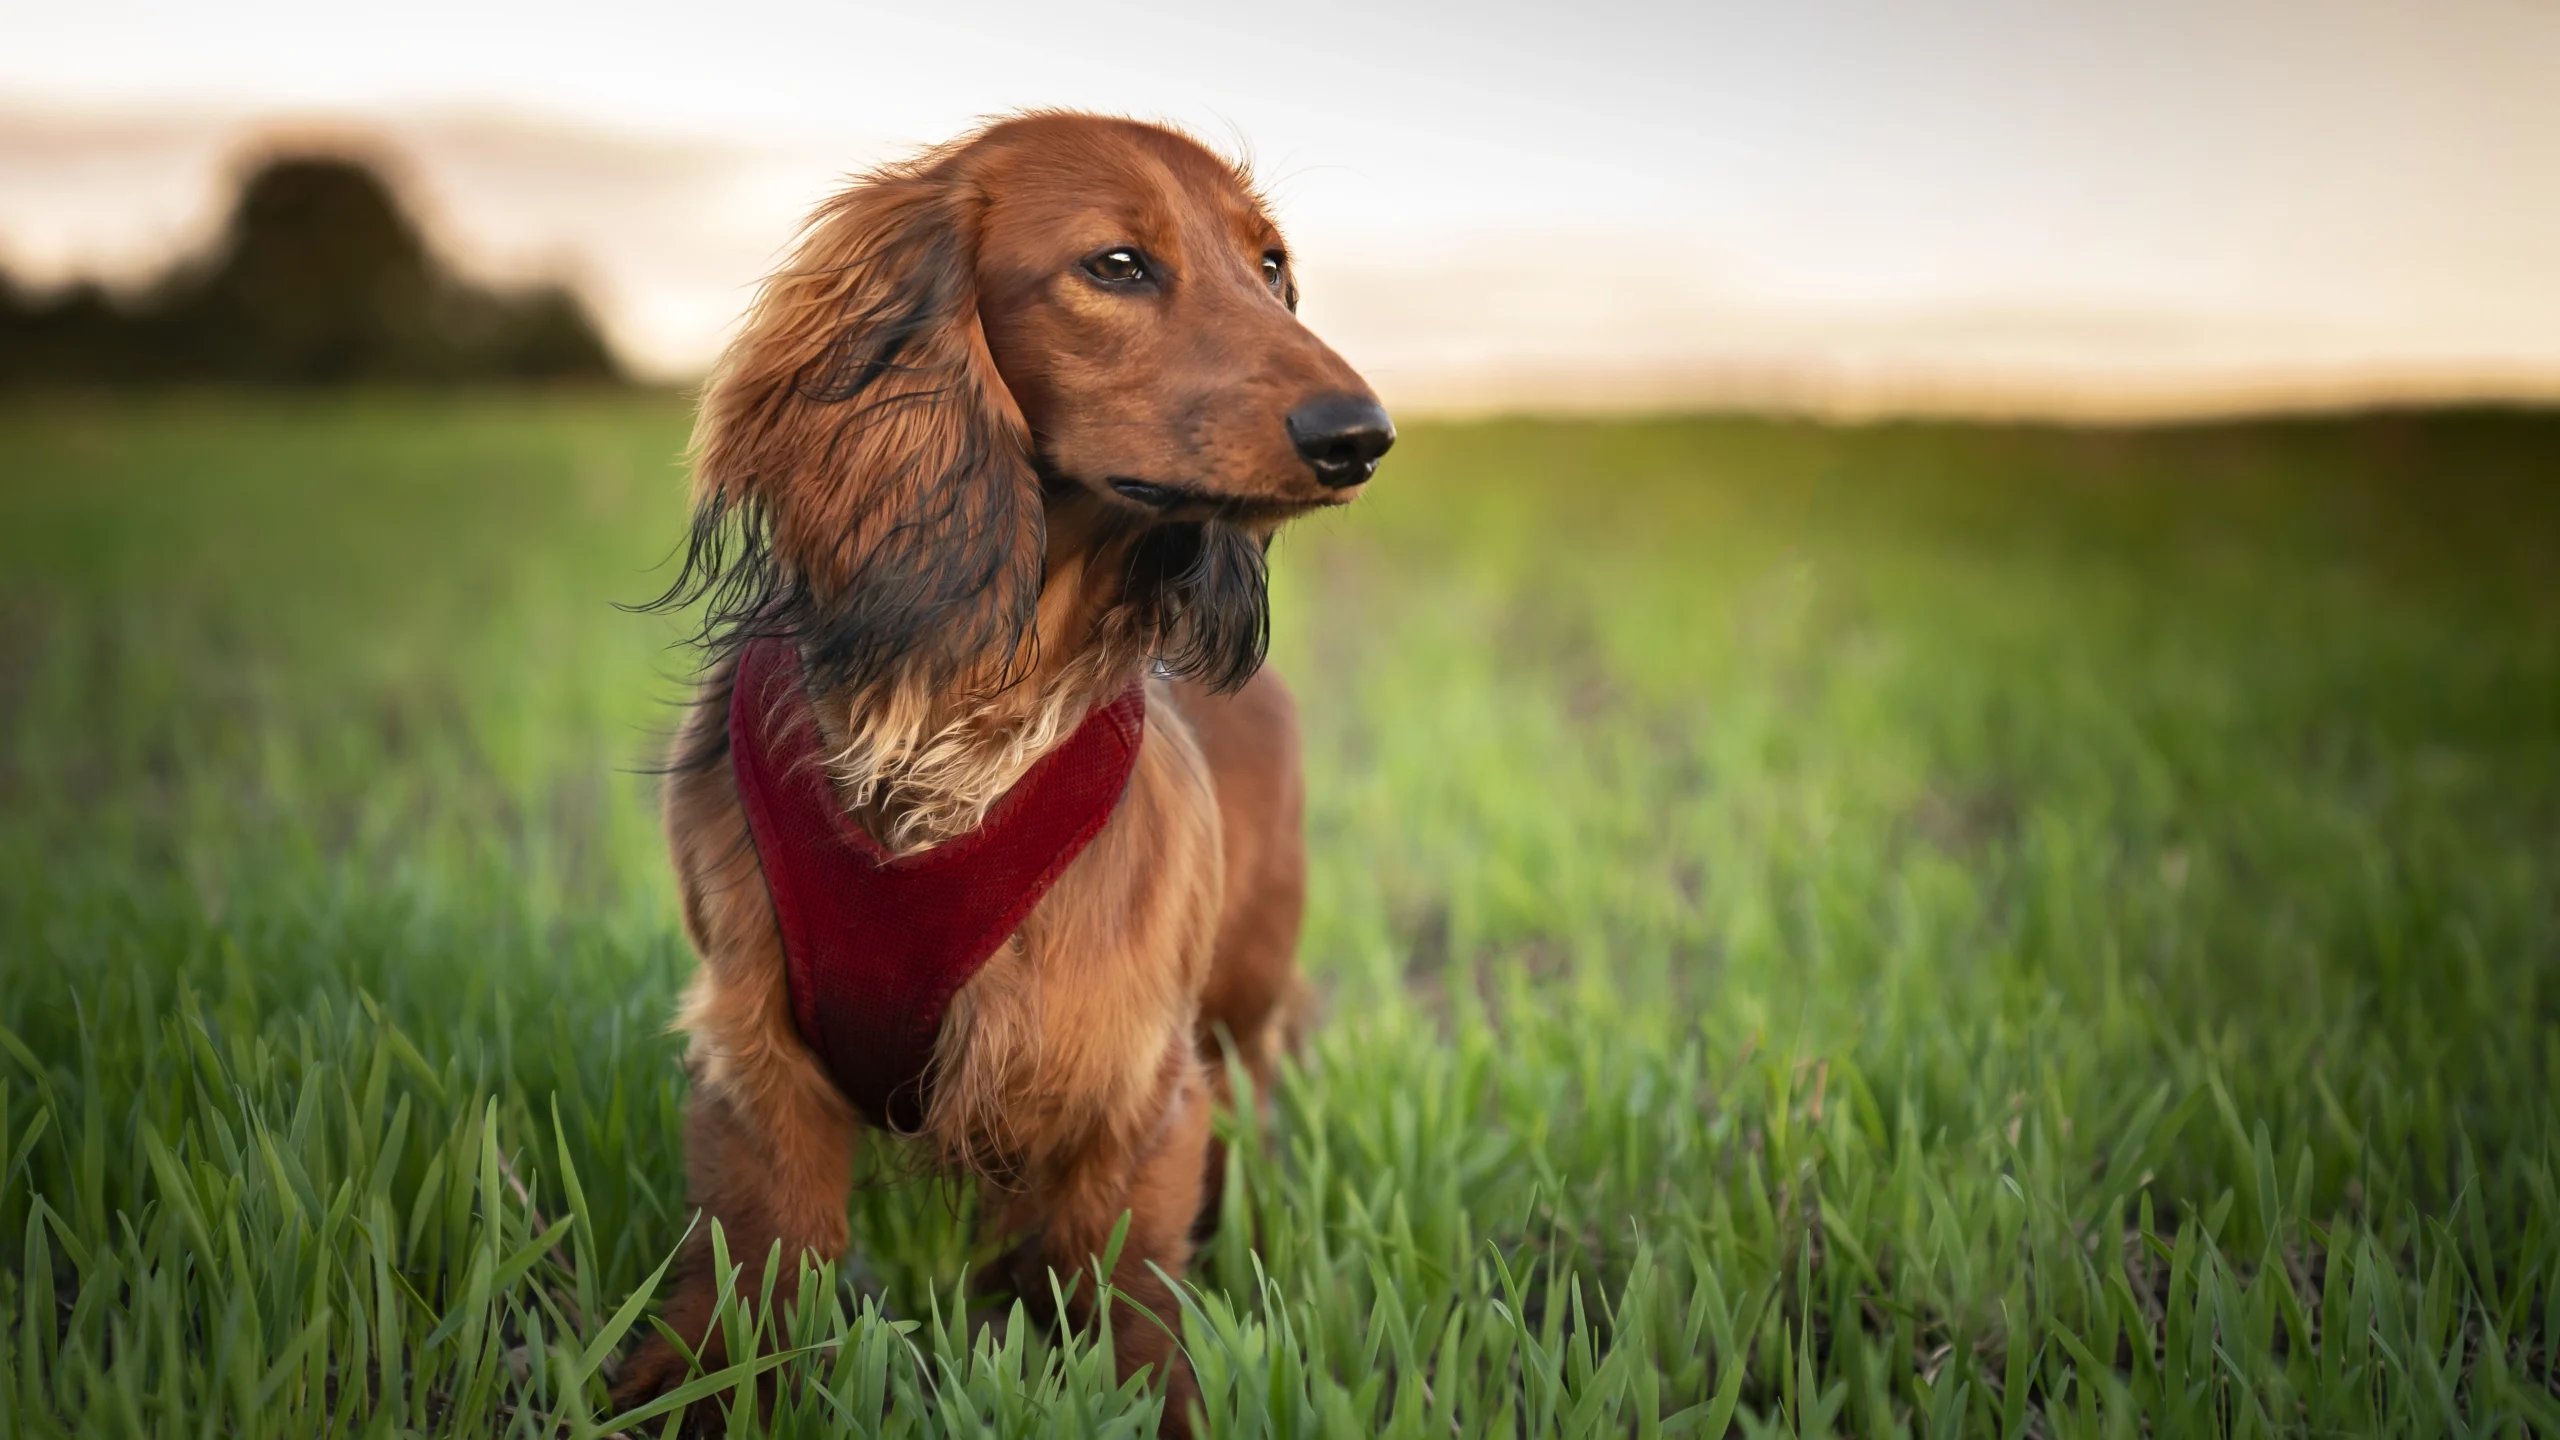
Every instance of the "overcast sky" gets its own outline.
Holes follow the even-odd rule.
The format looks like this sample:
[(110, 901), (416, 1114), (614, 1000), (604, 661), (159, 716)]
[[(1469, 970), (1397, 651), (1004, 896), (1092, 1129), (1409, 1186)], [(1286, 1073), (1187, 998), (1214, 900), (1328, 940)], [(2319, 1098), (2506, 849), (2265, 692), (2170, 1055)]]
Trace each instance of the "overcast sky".
[(422, 187), (467, 237), (590, 276), (626, 342), (666, 371), (699, 364), (796, 212), (844, 170), (1006, 108), (1063, 103), (1173, 119), (1254, 156), (1307, 260), (1312, 315), (1359, 358), (1426, 388), (1435, 376), (1829, 361), (2132, 370), (2424, 365), (2560, 372), (2560, 0), (2122, 0), (2117, 5), (1828, 0), (1712, 5), (1332, 4), (1155, 8), (1105, 4), (898, 5), (454, 0), (432, 8), (289, 0), (0, 2), (0, 255), (38, 272), (159, 245), (218, 192), (173, 179), (260, 116), (386, 118), (408, 126)]

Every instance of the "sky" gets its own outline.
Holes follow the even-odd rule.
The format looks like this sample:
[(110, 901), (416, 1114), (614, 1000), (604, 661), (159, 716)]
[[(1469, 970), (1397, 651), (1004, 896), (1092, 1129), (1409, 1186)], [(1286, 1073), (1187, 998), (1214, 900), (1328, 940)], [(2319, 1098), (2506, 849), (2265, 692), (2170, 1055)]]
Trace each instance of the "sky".
[(1297, 3), (1284, 6), (908, 5), (454, 0), (431, 10), (331, 0), (0, 2), (0, 262), (43, 280), (85, 269), (130, 275), (216, 222), (227, 168), (254, 135), (367, 136), (393, 158), (440, 228), (485, 269), (570, 274), (596, 298), (619, 342), (654, 374), (698, 371), (807, 206), (859, 166), (1016, 107), (1065, 104), (1171, 120), (1255, 159), (1303, 262), (1310, 322), (1396, 394), (1446, 402), (1640, 403), (1757, 388), (1903, 393), (2083, 386), (2160, 394), (2332, 384), (2560, 391), (2560, 0), (2119, 0), (1803, 0), (1742, 4)]

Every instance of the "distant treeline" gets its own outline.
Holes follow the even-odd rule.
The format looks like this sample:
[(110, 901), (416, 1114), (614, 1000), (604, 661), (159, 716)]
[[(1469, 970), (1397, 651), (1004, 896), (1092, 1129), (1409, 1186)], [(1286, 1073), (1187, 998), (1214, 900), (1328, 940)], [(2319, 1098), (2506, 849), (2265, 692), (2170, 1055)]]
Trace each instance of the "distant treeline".
[(245, 184), (223, 234), (208, 254), (185, 260), (133, 298), (120, 300), (93, 283), (38, 296), (0, 274), (0, 386), (202, 383), (318, 385), (379, 381), (617, 380), (620, 371), (590, 316), (575, 295), (557, 285), (498, 291), (471, 284), (444, 267), (385, 181), (367, 166), (336, 158), (277, 158), (260, 167)]

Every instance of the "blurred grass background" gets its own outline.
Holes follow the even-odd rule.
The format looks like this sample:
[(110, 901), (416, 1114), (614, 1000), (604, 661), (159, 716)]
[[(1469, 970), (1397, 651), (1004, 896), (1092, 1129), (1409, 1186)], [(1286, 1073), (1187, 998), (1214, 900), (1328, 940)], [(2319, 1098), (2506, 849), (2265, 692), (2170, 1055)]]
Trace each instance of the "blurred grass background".
[[(1303, 959), (1331, 1007), (1201, 1261), (1189, 1340), (1221, 1435), (2560, 1433), (2553, 1303), (2560, 1276), (2560, 573), (2560, 418), (2483, 412), (2125, 431), (1703, 419), (1416, 424), (1360, 506), (1300, 526), (1278, 548), (1276, 653), (1309, 725), (1313, 899)], [(13, 400), (0, 415), (0, 1434), (589, 1432), (614, 1336), (682, 1230), (678, 1043), (663, 1033), (685, 954), (644, 772), (684, 690), (674, 622), (616, 611), (661, 589), (681, 524), (684, 403), (666, 395), (457, 394)], [(855, 1256), (780, 1327), (803, 1346), (768, 1425), (805, 1434), (1125, 1433), (1154, 1417), (1086, 1343), (958, 1320), (970, 1200), (943, 1187), (872, 1185), (857, 1198)]]

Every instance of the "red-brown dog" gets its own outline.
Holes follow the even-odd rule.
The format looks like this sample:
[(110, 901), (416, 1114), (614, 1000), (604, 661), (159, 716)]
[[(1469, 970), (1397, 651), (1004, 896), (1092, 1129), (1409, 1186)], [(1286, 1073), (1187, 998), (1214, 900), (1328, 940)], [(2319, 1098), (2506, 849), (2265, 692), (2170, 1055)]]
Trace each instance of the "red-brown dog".
[[(750, 1296), (774, 1241), (787, 1264), (844, 1250), (853, 1145), (875, 1101), (848, 1092), (843, 1054), (811, 1040), (805, 947), (875, 957), (874, 937), (813, 932), (768, 851), (778, 844), (740, 751), (770, 697), (740, 697), (741, 655), (798, 679), (777, 704), (809, 725), (830, 815), (886, 874), (1023, 817), (1001, 802), (1115, 712), (1128, 778), (1030, 910), (928, 1020), (922, 1073), (899, 1096), (938, 1161), (983, 1176), (990, 1223), (1024, 1239), (1024, 1277), (1088, 1270), (1126, 1212), (1115, 1290), (1152, 1313), (1114, 1316), (1121, 1374), (1154, 1366), (1179, 1432), (1193, 1389), (1169, 1335), (1179, 1310), (1157, 1272), (1180, 1276), (1203, 1199), (1218, 1031), (1231, 1036), (1252, 1076), (1267, 1082), (1289, 1025), (1304, 879), (1294, 706), (1263, 661), (1265, 550), (1281, 522), (1357, 495), (1394, 431), (1363, 379), (1295, 319), (1296, 280), (1282, 239), (1242, 171), (1179, 133), (1123, 120), (1046, 112), (1013, 119), (864, 179), (818, 211), (793, 262), (767, 282), (700, 407), (695, 538), (680, 593), (708, 598), (711, 665), (672, 762), (665, 818), (699, 970), (682, 1008), (694, 1085), (685, 1141), (692, 1202), (723, 1225)], [(681, 1257), (667, 1323), (718, 1358), (706, 1226)], [(621, 1399), (661, 1393), (682, 1378), (682, 1357), (654, 1339), (624, 1369)]]

